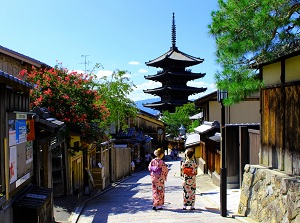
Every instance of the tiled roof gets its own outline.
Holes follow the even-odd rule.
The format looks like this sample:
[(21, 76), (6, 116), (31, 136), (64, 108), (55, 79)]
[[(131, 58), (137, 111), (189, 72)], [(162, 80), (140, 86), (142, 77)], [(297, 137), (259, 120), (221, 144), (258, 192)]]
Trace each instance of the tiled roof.
[(32, 85), (11, 75), (10, 75), (7, 73), (0, 70), (0, 83), (5, 83), (9, 86), (11, 86), (10, 82), (17, 83), (26, 87), (30, 88), (34, 87)]
[(178, 72), (168, 71), (164, 70), (164, 71), (157, 72), (157, 74), (144, 76), (146, 78), (144, 79), (154, 80), (158, 80), (166, 78), (181, 78), (187, 80), (193, 80), (201, 78), (205, 76), (207, 74), (203, 73), (193, 73), (188, 71)]
[(221, 140), (221, 133), (217, 132), (216, 134), (215, 132), (215, 135), (208, 138), (216, 142), (220, 142)]
[(205, 59), (198, 58), (184, 53), (176, 49), (171, 48), (170, 50), (157, 58), (148, 62), (146, 62), (146, 65), (150, 66), (159, 67), (163, 67), (160, 65), (162, 65), (167, 61), (172, 61), (177, 63), (175, 64), (180, 64), (178, 63), (183, 62), (189, 65), (190, 66), (195, 65), (203, 62), (204, 60)]
[(201, 118), (203, 118), (203, 112), (201, 112), (199, 113), (189, 117), (190, 120), (197, 120)]
[(154, 107), (166, 105), (175, 105), (179, 106), (185, 104), (186, 102), (187, 101), (179, 100), (170, 100), (168, 101), (159, 101), (151, 103), (147, 103), (143, 104), (143, 106), (148, 107)]
[(148, 89), (143, 91), (146, 93), (157, 93), (167, 91), (165, 90), (182, 91), (191, 93), (200, 93), (206, 90), (208, 88), (202, 88), (204, 87), (199, 88), (188, 86), (173, 86), (169, 85), (171, 86), (163, 86), (158, 88), (152, 89)]
[(185, 146), (189, 146), (197, 144), (201, 143), (200, 142), (200, 135), (197, 133), (190, 133), (192, 134), (187, 134), (187, 138), (185, 142)]
[(210, 122), (206, 121), (204, 121), (203, 124), (195, 128), (194, 127), (194, 131), (197, 133), (200, 133), (201, 134), (206, 132), (210, 130), (211, 129), (216, 128), (220, 128), (219, 122), (217, 121)]

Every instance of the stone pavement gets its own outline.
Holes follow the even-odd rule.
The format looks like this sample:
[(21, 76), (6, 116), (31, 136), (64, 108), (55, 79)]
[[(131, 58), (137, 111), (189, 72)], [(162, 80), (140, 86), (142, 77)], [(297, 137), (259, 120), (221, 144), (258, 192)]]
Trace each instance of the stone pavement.
[[(228, 190), (227, 199), (227, 203), (228, 217), (222, 217), (219, 210), (220, 202), (219, 187), (212, 184), (212, 180), (208, 175), (202, 174), (197, 176), (197, 184), (196, 207), (196, 211), (182, 210), (182, 179), (180, 176), (180, 161), (172, 161), (169, 159), (165, 160), (170, 165), (170, 170), (166, 186), (165, 203), (164, 210), (156, 211), (152, 210), (151, 183), (149, 173), (146, 169), (135, 173), (131, 176), (126, 178), (110, 187), (104, 191), (92, 191), (90, 196), (84, 196), (83, 199), (72, 198), (74, 203), (79, 202), (74, 206), (69, 198), (61, 199), (61, 206), (56, 198), (54, 201), (55, 207), (55, 218), (56, 222), (67, 222), (71, 223), (92, 222), (102, 223), (106, 222), (110, 223), (143, 222), (205, 222), (255, 222), (250, 219), (245, 217), (241, 217), (236, 214), (239, 201), (239, 190)], [(74, 207), (73, 212), (68, 212), (68, 208), (62, 205), (64, 202)]]

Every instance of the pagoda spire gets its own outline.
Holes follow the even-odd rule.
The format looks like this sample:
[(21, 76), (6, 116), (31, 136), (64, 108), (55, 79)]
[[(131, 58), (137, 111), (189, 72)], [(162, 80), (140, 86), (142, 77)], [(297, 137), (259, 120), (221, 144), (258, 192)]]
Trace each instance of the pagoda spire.
[(175, 18), (175, 14), (173, 11), (172, 26), (172, 50), (176, 50), (177, 49), (176, 44), (176, 31)]

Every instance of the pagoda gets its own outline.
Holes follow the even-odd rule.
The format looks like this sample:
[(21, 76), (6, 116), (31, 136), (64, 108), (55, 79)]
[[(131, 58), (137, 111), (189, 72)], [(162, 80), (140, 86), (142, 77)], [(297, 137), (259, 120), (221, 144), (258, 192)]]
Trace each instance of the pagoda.
[(178, 50), (176, 46), (176, 30), (174, 13), (173, 12), (172, 27), (172, 45), (169, 51), (155, 59), (145, 63), (148, 66), (159, 68), (162, 69), (153, 75), (144, 76), (145, 79), (154, 81), (161, 82), (162, 86), (154, 89), (142, 90), (146, 93), (161, 97), (161, 100), (156, 102), (143, 104), (143, 106), (157, 110), (161, 112), (165, 111), (174, 112), (177, 106), (181, 106), (189, 102), (188, 97), (194, 94), (204, 92), (208, 88), (199, 88), (187, 86), (187, 82), (204, 77), (206, 73), (195, 73), (191, 72), (191, 69), (185, 69), (188, 67), (202, 63), (204, 59), (197, 58), (184, 53)]

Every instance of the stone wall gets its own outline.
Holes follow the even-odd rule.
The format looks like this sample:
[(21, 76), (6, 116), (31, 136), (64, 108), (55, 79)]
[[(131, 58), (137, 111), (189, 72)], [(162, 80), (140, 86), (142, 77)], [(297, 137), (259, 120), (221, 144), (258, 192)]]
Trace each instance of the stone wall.
[(300, 176), (289, 175), (277, 170), (271, 169), (267, 167), (258, 165), (250, 165), (246, 164), (244, 170), (243, 181), (241, 190), (240, 201), (238, 209), (239, 214), (250, 217), (252, 219), (259, 222), (271, 223), (284, 222), (289, 222), (293, 223), (300, 222)]

